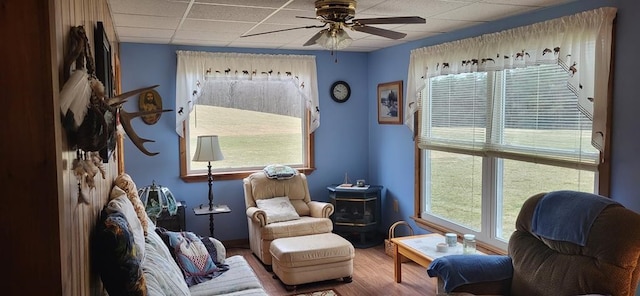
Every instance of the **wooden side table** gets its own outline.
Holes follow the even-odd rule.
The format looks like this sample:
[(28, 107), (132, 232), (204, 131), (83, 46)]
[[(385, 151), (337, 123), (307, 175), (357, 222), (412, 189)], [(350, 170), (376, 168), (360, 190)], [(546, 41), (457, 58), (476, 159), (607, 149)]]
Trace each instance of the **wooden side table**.
[(208, 205), (200, 205), (199, 207), (195, 207), (194, 210), (195, 215), (209, 215), (209, 223), (210, 237), (214, 237), (214, 215), (217, 214), (226, 213), (230, 213), (231, 209), (226, 205), (221, 205), (213, 206), (211, 210), (210, 210)]

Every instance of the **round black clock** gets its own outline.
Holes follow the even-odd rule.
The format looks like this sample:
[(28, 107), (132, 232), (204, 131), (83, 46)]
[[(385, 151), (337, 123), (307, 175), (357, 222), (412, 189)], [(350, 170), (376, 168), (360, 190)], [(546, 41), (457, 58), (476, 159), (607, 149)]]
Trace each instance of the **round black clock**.
[(332, 85), (330, 89), (330, 94), (332, 99), (337, 102), (340, 103), (346, 102), (349, 98), (351, 94), (351, 92), (350, 87), (348, 83), (344, 81), (337, 81), (332, 84)]

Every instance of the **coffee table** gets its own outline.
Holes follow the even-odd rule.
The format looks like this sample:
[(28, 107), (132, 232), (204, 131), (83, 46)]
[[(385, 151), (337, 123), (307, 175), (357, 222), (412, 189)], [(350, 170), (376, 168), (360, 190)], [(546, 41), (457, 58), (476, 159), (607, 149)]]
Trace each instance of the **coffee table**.
[[(462, 254), (462, 243), (457, 243), (456, 247), (449, 247), (447, 252), (438, 252), (436, 249), (436, 244), (445, 242), (445, 236), (435, 233), (433, 234), (428, 234), (391, 238), (391, 240), (394, 244), (394, 277), (396, 282), (401, 284), (401, 277), (402, 257), (405, 257), (415, 262), (424, 267), (428, 267), (433, 260), (443, 256), (457, 254)], [(476, 251), (477, 254), (485, 254), (479, 251)]]

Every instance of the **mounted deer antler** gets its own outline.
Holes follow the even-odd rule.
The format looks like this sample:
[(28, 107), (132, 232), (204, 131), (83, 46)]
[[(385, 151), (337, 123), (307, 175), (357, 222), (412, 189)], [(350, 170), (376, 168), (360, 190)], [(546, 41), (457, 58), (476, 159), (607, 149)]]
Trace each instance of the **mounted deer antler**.
[(112, 109), (114, 114), (118, 114), (121, 124), (124, 130), (134, 144), (140, 151), (149, 156), (153, 156), (158, 154), (158, 152), (150, 152), (144, 147), (144, 143), (149, 142), (156, 142), (153, 140), (139, 137), (135, 132), (131, 124), (131, 120), (136, 117), (140, 116), (172, 111), (172, 109), (155, 110), (149, 111), (127, 112), (122, 108), (122, 104), (126, 102), (129, 96), (130, 97), (157, 87), (158, 85), (142, 88), (141, 88), (118, 95), (112, 98), (108, 98), (105, 103)]

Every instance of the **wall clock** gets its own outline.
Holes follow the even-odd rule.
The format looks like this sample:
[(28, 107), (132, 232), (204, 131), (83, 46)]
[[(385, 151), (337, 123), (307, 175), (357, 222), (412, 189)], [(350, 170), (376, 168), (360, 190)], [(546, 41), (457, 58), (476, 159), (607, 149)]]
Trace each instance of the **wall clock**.
[(337, 102), (340, 103), (346, 102), (349, 98), (351, 94), (351, 92), (350, 87), (348, 83), (344, 81), (337, 81), (332, 84), (332, 85), (330, 89), (330, 94), (332, 99)]

